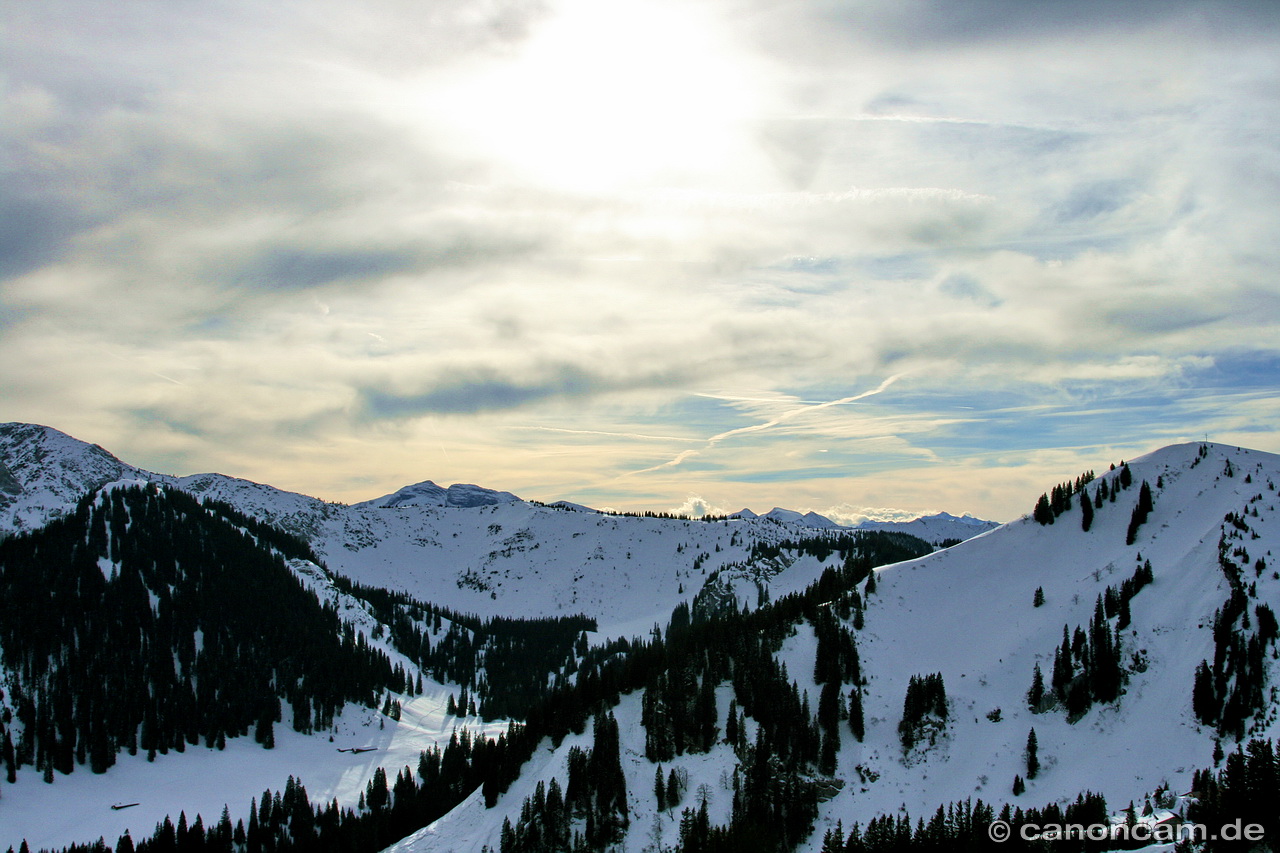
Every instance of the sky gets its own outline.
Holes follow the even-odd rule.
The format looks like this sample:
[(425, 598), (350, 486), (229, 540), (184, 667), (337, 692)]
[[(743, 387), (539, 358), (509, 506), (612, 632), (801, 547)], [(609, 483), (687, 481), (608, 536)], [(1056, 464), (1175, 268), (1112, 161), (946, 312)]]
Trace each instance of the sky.
[(1280, 3), (1200, 0), (966, 0), (569, 0), (51, 1), (0, 8), (0, 420), (45, 423), (165, 474), (218, 471), (333, 500), (362, 501), (424, 479), (481, 484), (538, 500), (693, 513), (789, 507), (848, 521), (946, 511), (1009, 521), (1052, 484), (1177, 441), (1212, 440), (1280, 453)]

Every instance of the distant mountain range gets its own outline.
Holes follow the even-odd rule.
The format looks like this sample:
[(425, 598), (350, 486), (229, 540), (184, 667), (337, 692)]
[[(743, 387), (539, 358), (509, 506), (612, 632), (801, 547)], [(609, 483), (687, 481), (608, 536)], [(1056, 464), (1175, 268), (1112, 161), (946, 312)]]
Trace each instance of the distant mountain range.
[[(406, 592), (463, 612), (493, 617), (516, 611), (530, 617), (580, 612), (599, 620), (601, 632), (622, 634), (645, 630), (680, 601), (691, 602), (708, 575), (723, 572), (722, 583), (736, 576), (739, 592), (755, 607), (760, 594), (754, 579), (778, 573), (762, 561), (760, 548), (774, 542), (801, 538), (818, 529), (834, 535), (849, 531), (814, 513), (804, 515), (779, 509), (758, 517), (746, 511), (722, 523), (599, 512), (567, 501), (548, 505), (522, 500), (509, 492), (462, 484), (442, 487), (428, 480), (366, 502), (343, 505), (216, 473), (177, 476), (153, 472), (125, 463), (106, 450), (42, 425), (14, 423), (0, 425), (0, 485), (0, 527), (0, 532), (34, 529), (68, 512), (86, 492), (112, 482), (151, 482), (174, 486), (196, 496), (226, 502), (243, 514), (275, 525), (306, 540), (332, 569), (362, 583)], [(970, 537), (995, 525), (989, 522), (972, 524), (930, 518), (882, 526), (935, 544)], [(818, 563), (791, 570), (783, 586), (792, 590), (817, 577)]]
[(933, 544), (962, 541), (1000, 526), (997, 522), (982, 520), (969, 515), (957, 516), (944, 512), (919, 517), (909, 521), (886, 521), (866, 520), (854, 525), (842, 525), (818, 513), (811, 511), (804, 513), (776, 507), (765, 514), (758, 515), (749, 509), (744, 509), (730, 516), (751, 519), (771, 519), (778, 522), (828, 530), (852, 529), (857, 530), (879, 530), (901, 532), (921, 538)]
[[(0, 532), (38, 526), (63, 511), (86, 491), (109, 482), (128, 479), (171, 483), (200, 494), (209, 493), (237, 504), (256, 492), (260, 500), (271, 493), (274, 512), (294, 513), (325, 502), (217, 473), (176, 476), (148, 471), (124, 462), (100, 446), (83, 442), (55, 429), (34, 424), (0, 423)], [(908, 533), (934, 543), (965, 539), (996, 527), (999, 523), (944, 512), (907, 521), (865, 521), (851, 527), (842, 525), (818, 513), (775, 508), (760, 516), (746, 508), (730, 516), (751, 520), (762, 518), (787, 524), (823, 529), (878, 529)], [(444, 488), (427, 479), (384, 496), (352, 505), (356, 508), (439, 507), (472, 508), (524, 501), (510, 492), (468, 484), (455, 484)], [(564, 500), (549, 504), (554, 507), (594, 512), (592, 508)]]

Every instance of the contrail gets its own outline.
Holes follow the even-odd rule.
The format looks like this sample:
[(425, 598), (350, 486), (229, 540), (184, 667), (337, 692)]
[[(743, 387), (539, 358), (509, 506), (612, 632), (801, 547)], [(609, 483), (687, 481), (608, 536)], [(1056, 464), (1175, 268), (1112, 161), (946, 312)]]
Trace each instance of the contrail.
[(739, 435), (757, 432), (770, 429), (804, 414), (834, 406), (855, 402), (881, 393), (901, 378), (903, 374), (896, 374), (884, 380), (877, 388), (852, 396), (787, 410), (765, 422), (720, 433), (705, 440), (705, 445), (699, 449), (683, 451), (672, 459), (658, 465), (632, 472), (628, 475), (643, 474), (680, 465), (688, 459), (710, 449), (723, 440)]

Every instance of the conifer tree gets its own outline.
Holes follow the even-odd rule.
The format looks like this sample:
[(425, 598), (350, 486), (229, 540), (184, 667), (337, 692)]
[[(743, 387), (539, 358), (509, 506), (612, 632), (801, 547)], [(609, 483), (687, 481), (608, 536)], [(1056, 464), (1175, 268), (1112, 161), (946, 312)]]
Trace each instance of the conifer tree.
[(1214, 674), (1207, 661), (1202, 660), (1197, 668), (1193, 684), (1192, 696), (1193, 710), (1197, 718), (1205, 724), (1212, 725), (1217, 722), (1219, 711), (1219, 702), (1216, 694)]
[(1033, 519), (1043, 526), (1053, 524), (1054, 522), (1054, 514), (1052, 510), (1048, 494), (1042, 493), (1035, 505), (1033, 512)]
[(1147, 519), (1149, 514), (1153, 509), (1153, 502), (1149, 484), (1144, 480), (1141, 486), (1139, 497), (1132, 514), (1126, 537), (1126, 544), (1132, 545), (1136, 540), (1136, 535), (1139, 528)]
[(1045, 696), (1045, 688), (1043, 675), (1038, 661), (1034, 667), (1032, 684), (1027, 694), (1027, 700), (1029, 708), (1034, 712), (1039, 712), (1043, 707)]
[(1122, 595), (1119, 600), (1118, 617), (1116, 626), (1117, 630), (1122, 630), (1126, 628), (1131, 624), (1130, 597)]
[(737, 706), (736, 699), (731, 699), (726, 719), (725, 730), (725, 741), (734, 748), (738, 746), (740, 737), (737, 716)]
[(865, 734), (864, 719), (864, 713), (860, 688), (855, 685), (850, 692), (849, 701), (849, 726), (856, 741), (862, 742)]
[(1082, 512), (1082, 529), (1085, 533), (1089, 531), (1093, 522), (1094, 514), (1094, 507), (1085, 491), (1081, 491), (1079, 499)]
[(1029, 732), (1026, 744), (1025, 754), (1026, 760), (1026, 779), (1031, 780), (1036, 778), (1040, 765), (1038, 757), (1038, 745), (1034, 727)]

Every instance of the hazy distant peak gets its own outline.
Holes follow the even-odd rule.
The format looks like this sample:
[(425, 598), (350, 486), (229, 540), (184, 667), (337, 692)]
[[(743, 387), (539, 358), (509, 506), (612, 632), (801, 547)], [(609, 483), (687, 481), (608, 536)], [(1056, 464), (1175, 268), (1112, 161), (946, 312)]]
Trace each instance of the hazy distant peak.
[(915, 520), (919, 521), (930, 520), (953, 522), (978, 527), (990, 527), (992, 522), (980, 519), (967, 512), (959, 516), (943, 511), (931, 515), (921, 516)]

